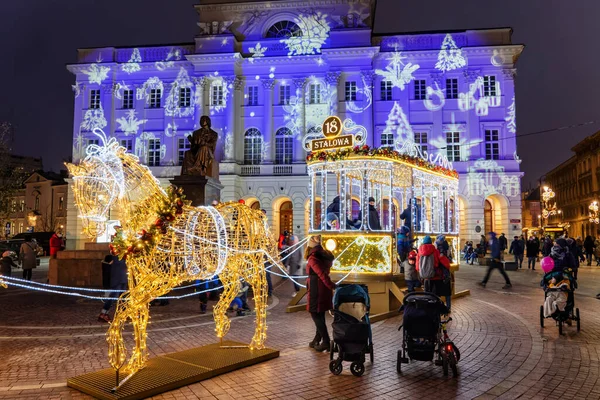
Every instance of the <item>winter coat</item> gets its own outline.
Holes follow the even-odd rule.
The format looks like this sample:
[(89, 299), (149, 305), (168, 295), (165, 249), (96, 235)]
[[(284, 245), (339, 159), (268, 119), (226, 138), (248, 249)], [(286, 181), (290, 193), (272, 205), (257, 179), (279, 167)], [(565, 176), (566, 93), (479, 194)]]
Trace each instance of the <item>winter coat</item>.
[(488, 246), (489, 245), (487, 241), (486, 242), (486, 238), (482, 235), (479, 245), (480, 245), (480, 251), (484, 254), (487, 252)]
[(527, 241), (526, 248), (528, 258), (529, 257), (537, 257), (539, 253), (539, 243), (534, 239), (532, 239)]
[(50, 256), (55, 256), (57, 252), (63, 249), (64, 245), (63, 239), (59, 237), (58, 236), (57, 234), (53, 234), (49, 241), (50, 251)]
[(2, 257), (0, 260), (0, 274), (6, 276), (11, 276), (11, 267), (18, 268), (18, 267), (10, 256), (6, 256), (8, 257)]
[(405, 280), (411, 280), (415, 281), (420, 279), (419, 276), (417, 269), (416, 262), (412, 264), (409, 263), (407, 258), (403, 263), (402, 265), (404, 268)]
[(333, 292), (335, 285), (330, 279), (329, 274), (332, 263), (335, 258), (332, 253), (324, 249), (319, 245), (308, 249), (309, 254), (306, 267), (308, 276), (307, 283), (307, 289), (308, 293), (307, 300), (307, 310), (310, 312), (325, 312), (333, 308)]
[(111, 288), (115, 288), (128, 283), (128, 272), (126, 263), (125, 259), (119, 260), (118, 256), (112, 256), (112, 262), (110, 272), (110, 284)]
[(436, 240), (436, 246), (441, 255), (444, 255), (449, 258), (449, 245), (447, 241), (444, 236), (443, 240)]
[(340, 200), (339, 196), (336, 196), (333, 200), (331, 204), (328, 205), (327, 210), (327, 214), (331, 213), (335, 214), (338, 218), (339, 220), (340, 212)]
[[(381, 230), (381, 226), (378, 212), (374, 206), (369, 204), (368, 215), (368, 230)], [(360, 211), (358, 215), (358, 219), (353, 223), (353, 227), (360, 228), (362, 224), (362, 211)]]
[(503, 235), (501, 235), (498, 239), (500, 247), (500, 250), (501, 252), (507, 249), (508, 247), (508, 243), (507, 238)]
[(295, 248), (293, 253), (288, 255), (287, 250), (282, 256), (287, 257), (284, 261), (288, 269), (290, 274), (293, 274), (299, 271), (301, 267), (303, 254), (301, 248)]
[(547, 238), (544, 241), (544, 243), (542, 251), (542, 255), (545, 256), (549, 256), (551, 252), (552, 246), (553, 248), (553, 243), (551, 239)]
[(594, 241), (592, 237), (591, 236), (587, 236), (583, 244), (583, 247), (586, 253), (593, 253), (594, 247)]
[(450, 260), (446, 257), (442, 255), (440, 258), (439, 268), (436, 269), (436, 278), (432, 279), (429, 286), (431, 291), (435, 294), (439, 296), (450, 296), (452, 291), (451, 286), (451, 279), (445, 279), (445, 277), (450, 277)]
[(524, 242), (519, 239), (515, 239), (511, 244), (510, 248), (509, 253), (515, 255), (520, 256), (524, 254)]
[(411, 210), (410, 206), (403, 210), (403, 211), (400, 215), (400, 219), (403, 219), (404, 221), (404, 226), (406, 226), (412, 229), (411, 227), (412, 225)]
[(406, 255), (411, 250), (412, 244), (414, 240), (411, 241), (409, 237), (402, 233), (397, 234), (397, 251), (399, 255), (403, 255), (402, 254)]
[(419, 269), (420, 261), (421, 257), (431, 255), (433, 254), (434, 260), (434, 266), (436, 270), (436, 276), (430, 280), (444, 279), (442, 275), (441, 279), (438, 273), (440, 258), (440, 253), (433, 244), (422, 244), (418, 250), (416, 264), (416, 270), (418, 273)]
[(37, 256), (38, 248), (37, 244), (30, 242), (26, 242), (21, 245), (20, 250), (20, 259), (23, 269), (31, 269), (36, 268), (37, 264)]
[(492, 259), (500, 260), (501, 258), (501, 247), (498, 238), (497, 239), (494, 233), (491, 240), (489, 244), (490, 252)]

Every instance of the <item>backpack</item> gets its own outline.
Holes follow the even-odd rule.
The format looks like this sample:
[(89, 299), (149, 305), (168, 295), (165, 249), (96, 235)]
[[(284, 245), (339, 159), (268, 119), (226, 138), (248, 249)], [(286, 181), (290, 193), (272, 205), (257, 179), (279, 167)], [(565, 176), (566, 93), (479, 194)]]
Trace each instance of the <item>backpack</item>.
[(434, 254), (419, 256), (419, 274), (421, 279), (431, 279), (435, 277), (436, 273), (435, 265), (434, 260)]

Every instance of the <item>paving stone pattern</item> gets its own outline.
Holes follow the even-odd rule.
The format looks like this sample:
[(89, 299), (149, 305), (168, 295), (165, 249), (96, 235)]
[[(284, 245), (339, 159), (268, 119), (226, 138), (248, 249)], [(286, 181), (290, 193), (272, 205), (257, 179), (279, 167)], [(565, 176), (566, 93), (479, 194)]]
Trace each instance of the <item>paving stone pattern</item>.
[[(576, 294), (576, 305), (581, 309), (582, 329), (579, 334), (574, 327), (565, 327), (561, 338), (552, 320), (546, 320), (546, 329), (539, 328), (539, 307), (543, 301), (543, 291), (538, 287), (541, 273), (524, 270), (509, 272), (514, 286), (510, 291), (503, 291), (500, 275), (495, 271), (485, 290), (476, 285), (485, 272), (482, 266), (463, 266), (457, 276), (457, 289), (471, 289), (471, 296), (454, 301), (449, 333), (461, 352), (458, 378), (444, 377), (440, 368), (428, 362), (415, 362), (404, 366), (401, 376), (396, 371), (396, 353), (401, 343), (400, 316), (373, 324), (375, 363), (367, 366), (364, 377), (353, 377), (346, 362), (341, 376), (333, 376), (328, 369), (328, 353), (319, 354), (306, 346), (315, 332), (312, 321), (306, 312), (285, 314), (285, 306), (291, 297), (291, 284), (287, 282), (277, 288), (269, 310), (267, 345), (282, 351), (279, 358), (160, 395), (156, 399), (451, 399), (569, 399), (600, 399), (600, 314), (600, 302), (593, 297), (600, 288), (600, 268), (584, 267), (580, 272), (580, 288)], [(96, 301), (10, 288), (0, 292), (0, 399), (85, 399), (89, 397), (65, 386), (68, 377), (108, 367), (105, 336), (106, 326), (95, 321), (102, 305)], [(152, 308), (148, 343), (152, 357), (216, 342), (211, 315), (200, 315), (196, 296), (181, 300), (172, 300), (170, 305)], [(253, 332), (253, 317), (234, 317), (227, 339), (248, 342)], [(35, 271), (34, 280), (45, 281), (45, 271)]]

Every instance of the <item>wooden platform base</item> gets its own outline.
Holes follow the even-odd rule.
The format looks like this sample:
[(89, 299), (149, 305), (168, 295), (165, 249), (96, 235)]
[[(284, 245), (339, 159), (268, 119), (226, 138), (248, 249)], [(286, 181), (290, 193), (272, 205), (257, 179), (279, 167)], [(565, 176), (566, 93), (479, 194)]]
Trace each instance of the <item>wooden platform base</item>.
[[(134, 375), (119, 388), (115, 393), (111, 392), (116, 384), (114, 369), (107, 369), (70, 378), (67, 382), (68, 386), (99, 399), (106, 400), (116, 400), (143, 399), (222, 374), (279, 357), (279, 351), (271, 349), (251, 350), (245, 347), (227, 348), (221, 348), (219, 343), (157, 357), (149, 360), (146, 367)], [(244, 346), (243, 343), (225, 341), (222, 346)], [(121, 379), (125, 378), (122, 373)]]

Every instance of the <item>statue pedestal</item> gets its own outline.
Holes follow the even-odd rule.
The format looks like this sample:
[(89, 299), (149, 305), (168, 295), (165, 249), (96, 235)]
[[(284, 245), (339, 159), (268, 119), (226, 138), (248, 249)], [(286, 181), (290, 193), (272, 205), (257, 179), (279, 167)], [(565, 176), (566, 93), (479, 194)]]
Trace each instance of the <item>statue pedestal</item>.
[(210, 177), (190, 175), (181, 175), (179, 176), (175, 176), (170, 182), (174, 185), (183, 189), (186, 200), (190, 200), (193, 206), (197, 206), (210, 205), (213, 200), (220, 201), (220, 192), (223, 187), (219, 180)]

